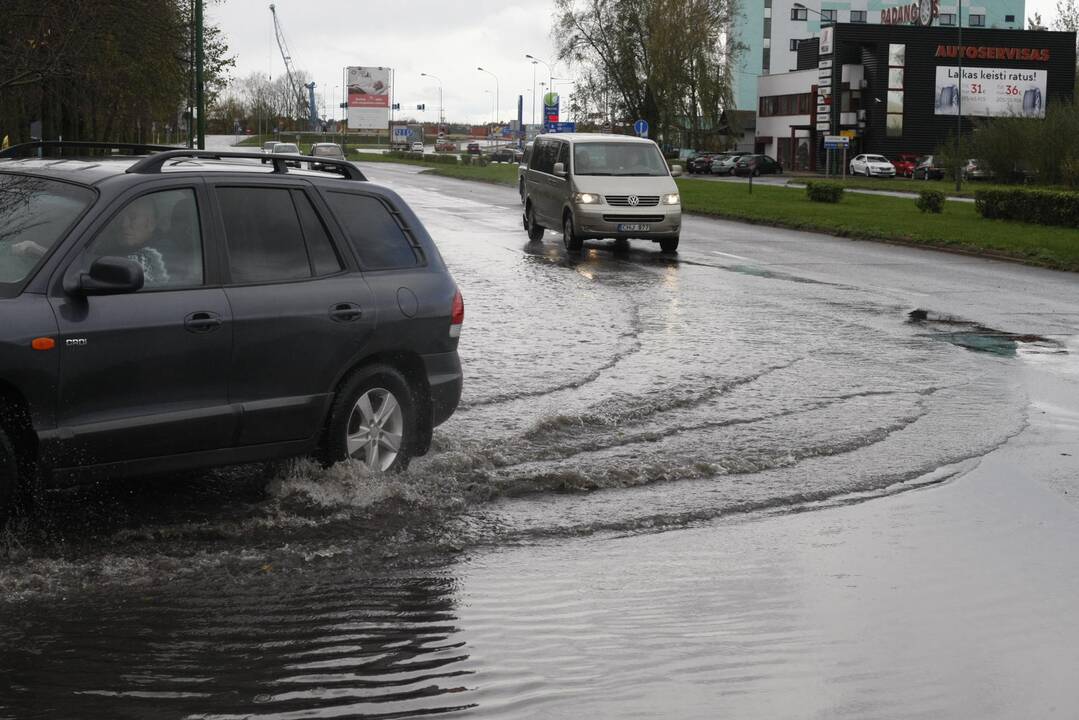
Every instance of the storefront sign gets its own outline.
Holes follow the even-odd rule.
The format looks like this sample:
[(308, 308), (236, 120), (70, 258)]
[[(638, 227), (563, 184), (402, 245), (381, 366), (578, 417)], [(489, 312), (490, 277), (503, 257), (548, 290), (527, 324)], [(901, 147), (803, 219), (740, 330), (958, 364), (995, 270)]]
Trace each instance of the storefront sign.
[(833, 51), (833, 44), (834, 28), (830, 26), (821, 29), (818, 54), (821, 55), (830, 55)]
[(881, 24), (891, 25), (906, 24), (917, 24), (925, 26), (931, 25), (933, 20), (939, 16), (939, 0), (920, 0), (907, 4), (881, 10)]
[(938, 45), (936, 50), (935, 57), (957, 59), (961, 47), (964, 58), (972, 60), (1015, 60), (1048, 62), (1050, 58), (1050, 50), (1046, 48), (987, 47), (978, 46)]
[(936, 69), (935, 115), (956, 115), (959, 110), (960, 92), (962, 92), (962, 114), (966, 116), (998, 117), (1005, 116), (1036, 118), (1044, 118), (1048, 71), (1013, 69), (966, 67), (962, 68), (962, 82), (959, 81), (959, 68), (939, 65)]

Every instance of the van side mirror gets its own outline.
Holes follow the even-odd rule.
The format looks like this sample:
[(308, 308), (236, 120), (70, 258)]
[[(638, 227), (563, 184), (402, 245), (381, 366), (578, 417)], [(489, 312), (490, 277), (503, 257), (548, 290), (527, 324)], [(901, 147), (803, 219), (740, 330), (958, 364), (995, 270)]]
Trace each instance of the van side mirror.
[(567, 174), (564, 163), (560, 162), (556, 162), (553, 167), (553, 173), (558, 176), (563, 177)]
[(142, 289), (144, 282), (143, 268), (136, 262), (127, 258), (106, 256), (95, 259), (88, 272), (75, 274), (65, 279), (64, 286), (65, 291), (73, 295), (105, 295), (129, 293)]
[(683, 169), (681, 165), (676, 164), (671, 166), (671, 173), (672, 177), (680, 177), (683, 173)]

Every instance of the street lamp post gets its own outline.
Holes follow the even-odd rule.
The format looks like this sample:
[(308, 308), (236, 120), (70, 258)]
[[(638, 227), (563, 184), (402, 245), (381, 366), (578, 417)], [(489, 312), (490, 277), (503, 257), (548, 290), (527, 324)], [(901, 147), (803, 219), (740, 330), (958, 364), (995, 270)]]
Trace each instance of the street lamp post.
[(444, 122), (443, 99), (443, 87), (442, 80), (438, 77), (427, 73), (421, 72), (420, 75), (424, 77), (429, 77), (439, 82), (439, 91), (440, 101), (439, 105), (440, 109), (439, 118), (439, 132), (442, 132)]
[(962, 37), (962, 0), (957, 0), (957, 20), (958, 42), (957, 56), (958, 72), (957, 123), (955, 146), (956, 163), (955, 186), (957, 192), (961, 191), (962, 175), (962, 161), (960, 157), (960, 142), (962, 130), (962, 99), (964, 88), (962, 72), (962, 58), (963, 54)]
[[(549, 74), (548, 87), (550, 87), (553, 76), (553, 71), (552, 66), (545, 61), (541, 59), (530, 54), (526, 54), (525, 57), (533, 61), (533, 63), (538, 62), (543, 64), (548, 68)], [(535, 119), (534, 114), (535, 116), (534, 107), (533, 114), (533, 122)], [(535, 87), (535, 80), (534, 85)], [(535, 96), (534, 101), (535, 103)]]
[(491, 75), (495, 80), (495, 125), (498, 125), (498, 118), (500, 111), (499, 84), (499, 79), (494, 73), (481, 67), (477, 67), (477, 70)]

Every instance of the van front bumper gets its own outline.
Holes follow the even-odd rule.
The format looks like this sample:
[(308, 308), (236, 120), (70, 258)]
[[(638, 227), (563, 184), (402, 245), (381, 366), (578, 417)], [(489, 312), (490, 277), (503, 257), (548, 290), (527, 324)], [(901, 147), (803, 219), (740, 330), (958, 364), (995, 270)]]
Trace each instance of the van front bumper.
[[(679, 236), (681, 223), (681, 205), (661, 205), (650, 207), (619, 207), (603, 204), (594, 205), (577, 205), (574, 209), (574, 230), (581, 238), (648, 239), (660, 240)], [(636, 225), (639, 229), (628, 229)]]

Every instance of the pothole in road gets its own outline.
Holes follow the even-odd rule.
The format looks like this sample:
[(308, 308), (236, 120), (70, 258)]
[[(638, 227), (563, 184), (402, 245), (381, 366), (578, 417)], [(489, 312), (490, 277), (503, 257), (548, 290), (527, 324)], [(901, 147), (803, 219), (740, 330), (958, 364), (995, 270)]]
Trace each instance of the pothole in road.
[(1060, 342), (1038, 335), (1015, 333), (996, 330), (963, 318), (922, 309), (916, 309), (908, 313), (909, 322), (919, 325), (931, 331), (927, 336), (943, 340), (972, 351), (983, 352), (1005, 357), (1016, 356), (1021, 348), (1026, 352), (1049, 354), (1066, 354), (1067, 350)]

